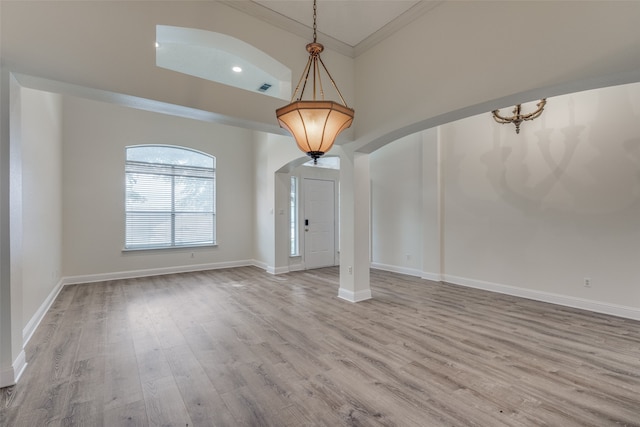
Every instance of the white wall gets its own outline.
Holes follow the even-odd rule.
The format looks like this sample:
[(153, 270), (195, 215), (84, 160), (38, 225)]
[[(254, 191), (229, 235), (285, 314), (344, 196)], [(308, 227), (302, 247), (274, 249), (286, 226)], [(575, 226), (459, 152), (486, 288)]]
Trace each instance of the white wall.
[(269, 142), (269, 135), (261, 132), (256, 132), (254, 137), (255, 139), (255, 184), (254, 182), (255, 194), (254, 214), (255, 222), (255, 239), (254, 258), (262, 267), (266, 269), (270, 266), (274, 269), (275, 261), (275, 255), (272, 246), (274, 230), (273, 211), (273, 200), (268, 198), (268, 194), (273, 194), (273, 184), (269, 178), (268, 158), (270, 145)]
[[(254, 240), (254, 171), (253, 132), (247, 130), (181, 118), (71, 97), (64, 97), (63, 190), (63, 223), (64, 237), (63, 276), (85, 276), (197, 265), (230, 265), (249, 262), (253, 258)], [(125, 147), (137, 144), (166, 144), (183, 146), (199, 150), (216, 157), (217, 207), (217, 247), (123, 252), (124, 240), (124, 173)]]
[(375, 267), (436, 280), (440, 280), (440, 252), (441, 248), (439, 175), (437, 130), (430, 129), (394, 141), (371, 154), (372, 230), (372, 265)]
[(22, 144), (22, 156), (23, 248), (22, 268), (23, 328), (33, 318), (59, 282), (62, 268), (62, 191), (61, 184), (62, 162), (62, 104), (60, 95), (22, 88), (21, 92)]
[[(524, 123), (520, 135), (516, 135), (513, 126), (495, 124), (488, 113), (443, 126), (441, 143), (444, 148), (445, 216), (445, 272), (455, 281), (478, 281), (611, 304), (640, 308), (640, 273), (636, 258), (640, 250), (640, 83), (551, 98), (543, 115), (537, 121)], [(591, 278), (592, 288), (584, 288), (584, 278)]]
[[(373, 265), (418, 275), (404, 256), (410, 251), (417, 251), (424, 263), (433, 258), (433, 245), (420, 247), (436, 234), (434, 224), (443, 236), (442, 262), (444, 279), (451, 282), (617, 314), (640, 317), (640, 271), (637, 267), (637, 255), (640, 251), (640, 93), (640, 83), (550, 98), (542, 116), (534, 121), (523, 123), (520, 135), (516, 135), (514, 125), (498, 125), (487, 113), (441, 126), (439, 130), (439, 146), (442, 151), (441, 186), (437, 188), (438, 175), (428, 172), (437, 167), (437, 154), (429, 137), (420, 139), (418, 134), (397, 141), (371, 154), (373, 233)], [(442, 204), (443, 218), (438, 227), (438, 204)], [(527, 103), (522, 108), (529, 112), (535, 103)], [(584, 278), (591, 279), (591, 288), (584, 287)], [(512, 107), (505, 107), (503, 114), (509, 113)]]
[(441, 186), (442, 178), (440, 147), (438, 128), (421, 131), (422, 143), (422, 259), (422, 278), (438, 281), (442, 279), (442, 269), (443, 233), (442, 190)]
[(372, 238), (372, 263), (400, 267), (406, 272), (412, 272), (416, 275), (420, 275), (422, 256), (422, 152), (422, 141), (421, 134), (417, 133), (391, 143), (373, 153), (370, 158), (371, 166)]
[(283, 175), (276, 173), (287, 164), (298, 161), (305, 156), (297, 147), (293, 138), (284, 136), (255, 132), (255, 219), (256, 241), (254, 258), (260, 266), (272, 273), (288, 272), (287, 244), (288, 240), (288, 183)]

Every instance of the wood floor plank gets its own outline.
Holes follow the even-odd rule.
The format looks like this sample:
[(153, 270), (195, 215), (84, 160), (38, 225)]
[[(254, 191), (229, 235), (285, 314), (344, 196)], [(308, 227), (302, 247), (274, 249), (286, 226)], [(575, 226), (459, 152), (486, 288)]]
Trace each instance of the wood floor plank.
[(237, 422), (212, 383), (194, 354), (188, 346), (174, 347), (165, 350), (169, 364), (183, 400), (194, 426), (234, 426)]
[(143, 383), (143, 390), (147, 416), (150, 426), (187, 426), (193, 424), (178, 388), (174, 378), (171, 376), (150, 380)]
[[(105, 410), (102, 419), (102, 423), (105, 427), (109, 426), (128, 427), (145, 427), (149, 425), (145, 403), (142, 399), (140, 400)], [(96, 416), (96, 422), (101, 422), (100, 418)]]
[(143, 396), (141, 383), (139, 375), (139, 369), (132, 339), (124, 339), (122, 341), (111, 343), (108, 350), (105, 354), (105, 374), (102, 386), (105, 411), (106, 410), (117, 408), (144, 400)]
[(0, 390), (0, 425), (27, 427), (43, 425), (140, 426), (441, 426), (598, 426), (640, 426), (640, 322), (376, 270), (370, 272), (374, 299), (353, 305), (338, 298), (338, 268), (329, 268), (272, 276), (254, 266), (69, 286), (63, 288), (27, 346), (28, 367), (19, 385)]

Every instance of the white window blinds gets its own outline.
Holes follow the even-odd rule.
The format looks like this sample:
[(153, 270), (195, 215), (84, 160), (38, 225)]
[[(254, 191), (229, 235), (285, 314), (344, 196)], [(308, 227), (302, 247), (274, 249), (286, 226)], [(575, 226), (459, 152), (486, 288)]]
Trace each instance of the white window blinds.
[(211, 245), (216, 244), (215, 233), (215, 157), (180, 147), (146, 145), (127, 147), (125, 175), (126, 181), (126, 230), (125, 249), (143, 249)]

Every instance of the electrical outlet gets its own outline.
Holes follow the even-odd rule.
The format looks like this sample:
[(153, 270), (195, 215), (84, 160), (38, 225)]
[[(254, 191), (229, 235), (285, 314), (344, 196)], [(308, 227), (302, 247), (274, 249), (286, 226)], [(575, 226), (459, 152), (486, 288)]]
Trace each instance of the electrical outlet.
[(352, 266), (349, 266), (348, 269), (349, 274), (352, 274), (353, 271)]
[(584, 278), (584, 287), (589, 288), (591, 287), (591, 279), (589, 278)]
[(195, 257), (195, 253), (193, 252), (191, 252), (190, 257), (193, 258)]

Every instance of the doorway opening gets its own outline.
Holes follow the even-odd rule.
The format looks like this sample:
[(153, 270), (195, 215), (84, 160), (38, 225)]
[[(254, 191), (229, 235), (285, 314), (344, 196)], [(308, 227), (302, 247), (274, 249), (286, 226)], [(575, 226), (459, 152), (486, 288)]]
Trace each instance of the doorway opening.
[(335, 157), (326, 163), (331, 165), (315, 166), (301, 165), (290, 172), (289, 238), (290, 242), (289, 265), (289, 270), (312, 269), (339, 265), (339, 158)]

